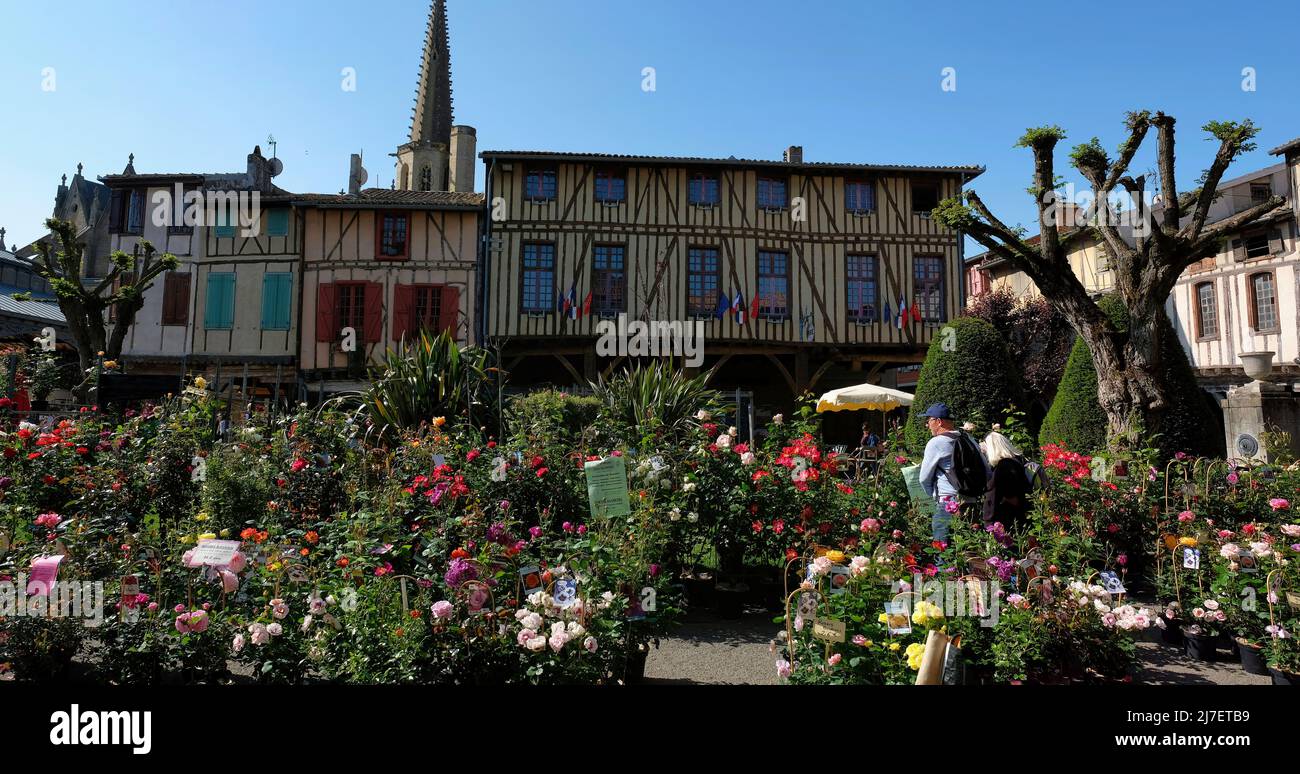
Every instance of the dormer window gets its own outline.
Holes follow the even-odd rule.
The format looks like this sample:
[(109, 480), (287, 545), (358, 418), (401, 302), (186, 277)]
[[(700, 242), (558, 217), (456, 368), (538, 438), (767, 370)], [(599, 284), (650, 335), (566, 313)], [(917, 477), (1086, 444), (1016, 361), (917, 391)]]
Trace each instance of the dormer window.
[(1250, 188), (1251, 200), (1252, 204), (1261, 204), (1267, 201), (1272, 195), (1272, 188), (1270, 183), (1266, 182), (1260, 183), (1251, 183)]

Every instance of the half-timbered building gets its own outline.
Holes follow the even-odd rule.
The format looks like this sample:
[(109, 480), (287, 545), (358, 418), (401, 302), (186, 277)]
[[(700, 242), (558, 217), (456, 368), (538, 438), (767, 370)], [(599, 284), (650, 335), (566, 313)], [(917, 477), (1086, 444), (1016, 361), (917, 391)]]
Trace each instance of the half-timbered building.
[[(269, 398), (295, 383), (294, 361), (298, 342), (297, 321), (301, 222), (291, 208), (291, 195), (271, 182), (278, 165), (255, 147), (241, 173), (137, 174), (132, 159), (122, 174), (100, 178), (111, 190), (110, 217), (111, 248), (134, 254), (142, 238), (181, 259), (179, 268), (159, 276), (144, 294), (144, 304), (127, 336), (122, 355), (129, 374), (177, 375), (178, 385), (187, 373), (222, 374), (220, 388), (227, 394)], [(171, 202), (171, 211), (163, 219), (157, 214), (163, 202)], [(238, 203), (242, 199), (248, 224), (240, 222)], [(186, 202), (193, 191), (203, 198)], [(128, 283), (134, 279), (129, 273), (119, 280)]]
[(928, 216), (941, 199), (954, 196), (983, 168), (804, 162), (801, 148), (790, 147), (781, 161), (508, 151), (484, 151), (490, 216), (486, 224), (481, 340), (500, 349), (514, 385), (545, 380), (559, 385), (578, 384), (617, 367), (620, 359), (598, 356), (595, 340), (600, 320), (704, 321), (704, 368), (715, 368), (714, 386), (752, 392), (759, 405), (786, 407), (803, 391), (879, 379), (885, 369), (922, 360), (930, 340), (961, 307), (962, 249), (960, 237)]
[(478, 232), (484, 201), (482, 195), (460, 192), (369, 189), (353, 194), (300, 196), (294, 200), (303, 217), (303, 251), (302, 340), (298, 363), (308, 391), (332, 392), (355, 388), (368, 366), (380, 364), (387, 350), (423, 331), (451, 331), (461, 345), (471, 343)]

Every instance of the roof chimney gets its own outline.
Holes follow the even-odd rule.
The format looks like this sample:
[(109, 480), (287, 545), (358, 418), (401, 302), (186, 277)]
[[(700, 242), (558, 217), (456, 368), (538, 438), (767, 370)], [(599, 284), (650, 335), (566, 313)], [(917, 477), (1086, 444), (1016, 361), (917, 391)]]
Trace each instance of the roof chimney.
[(350, 167), (348, 179), (348, 194), (354, 196), (359, 195), (361, 188), (368, 180), (368, 174), (362, 165), (362, 157), (358, 154), (351, 154), (350, 161)]
[(449, 190), (473, 193), (475, 189), (476, 143), (476, 131), (474, 127), (463, 125), (452, 126), (450, 158)]
[(784, 159), (785, 163), (794, 164), (803, 164), (803, 146), (789, 146), (784, 153)]
[(253, 190), (262, 191), (271, 191), (271, 175), (269, 163), (262, 153), (258, 144), (247, 158), (247, 178), (248, 184)]

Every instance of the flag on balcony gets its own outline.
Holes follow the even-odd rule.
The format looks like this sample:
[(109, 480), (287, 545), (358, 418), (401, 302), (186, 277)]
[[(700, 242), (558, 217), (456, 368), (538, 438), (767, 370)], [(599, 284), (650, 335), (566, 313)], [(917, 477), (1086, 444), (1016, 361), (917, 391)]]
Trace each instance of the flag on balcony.
[(724, 318), (731, 305), (727, 297), (719, 290), (719, 296), (717, 304), (715, 308), (715, 318), (720, 320)]
[(905, 299), (900, 299), (899, 313), (896, 322), (896, 327), (901, 330), (903, 326), (904, 321), (908, 319), (909, 315), (909, 311), (906, 304)]
[(754, 299), (753, 299), (750, 311), (750, 319), (757, 319), (760, 311), (760, 296), (756, 295)]
[(912, 314), (912, 320), (915, 322), (922, 322), (922, 314), (918, 304), (914, 298), (914, 300), (911, 308)]
[(572, 319), (578, 319), (579, 309), (576, 297), (576, 286), (571, 286), (570, 290), (562, 296), (561, 303), (561, 313)]
[(731, 308), (734, 313), (734, 317), (736, 324), (741, 325), (745, 324), (746, 320), (746, 308), (742, 293), (737, 292), (735, 298), (732, 303)]
[(882, 308), (882, 313), (881, 322), (888, 324), (893, 323), (893, 317), (892, 310), (888, 301), (886, 301)]
[(581, 316), (586, 316), (590, 315), (593, 296), (592, 290), (591, 292), (590, 289), (584, 300), (581, 311)]

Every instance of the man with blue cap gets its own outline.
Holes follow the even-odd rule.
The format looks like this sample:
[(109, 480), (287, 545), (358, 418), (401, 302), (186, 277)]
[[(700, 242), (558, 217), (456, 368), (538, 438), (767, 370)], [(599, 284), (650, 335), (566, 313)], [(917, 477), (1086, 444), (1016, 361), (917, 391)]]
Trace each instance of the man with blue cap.
[(926, 445), (920, 472), (920, 483), (927, 494), (936, 499), (936, 509), (932, 519), (932, 531), (935, 540), (947, 542), (952, 515), (959, 511), (963, 502), (978, 502), (984, 497), (991, 474), (986, 460), (978, 445), (969, 435), (954, 429), (954, 422), (947, 404), (937, 403), (928, 407), (922, 415), (932, 436)]

